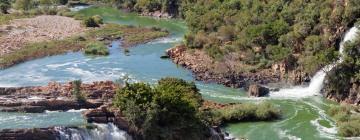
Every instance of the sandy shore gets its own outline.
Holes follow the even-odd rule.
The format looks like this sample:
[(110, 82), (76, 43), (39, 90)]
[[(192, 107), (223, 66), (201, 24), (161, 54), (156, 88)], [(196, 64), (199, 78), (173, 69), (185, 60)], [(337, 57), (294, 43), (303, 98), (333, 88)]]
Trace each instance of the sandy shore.
[(25, 46), (26, 43), (33, 42), (38, 42), (48, 40), (59, 40), (82, 32), (86, 29), (81, 26), (81, 22), (68, 17), (49, 15), (41, 15), (43, 16), (38, 16), (34, 18), (29, 18), (13, 20), (10, 24), (1, 26), (0, 31), (2, 34), (0, 37), (0, 57), (6, 54), (11, 53)]

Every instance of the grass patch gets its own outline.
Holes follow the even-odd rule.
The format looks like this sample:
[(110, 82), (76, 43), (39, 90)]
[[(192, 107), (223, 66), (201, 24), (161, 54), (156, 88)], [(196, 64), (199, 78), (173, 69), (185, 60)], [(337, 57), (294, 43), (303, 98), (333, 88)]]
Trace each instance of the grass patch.
[(92, 37), (93, 38), (103, 38), (108, 40), (109, 39), (122, 39), (122, 44), (125, 48), (126, 47), (132, 46), (140, 43), (144, 43), (160, 37), (164, 37), (170, 34), (166, 31), (160, 31), (155, 29), (149, 28), (139, 28), (132, 26), (126, 25), (108, 24), (104, 26), (103, 26), (101, 30), (96, 30), (96, 29), (89, 32), (88, 33), (87, 35)]
[(36, 16), (34, 15), (26, 14), (22, 13), (18, 13), (6, 14), (1, 14), (0, 12), (0, 25), (8, 24), (11, 20), (23, 18), (30, 18)]
[(109, 55), (109, 51), (107, 47), (104, 43), (105, 42), (101, 42), (97, 41), (98, 42), (92, 42), (87, 45), (85, 50), (85, 54), (90, 55)]
[[(27, 44), (23, 47), (15, 52), (5, 55), (0, 58), (0, 70), (26, 61), (48, 56), (54, 55), (61, 54), (71, 51), (78, 51), (86, 48), (86, 46), (92, 42), (99, 42), (100, 39), (103, 44), (109, 43), (111, 40), (122, 39), (124, 47), (128, 47), (139, 43), (143, 43), (161, 37), (167, 36), (168, 32), (161, 31), (157, 31), (152, 29), (146, 28), (137, 28), (130, 26), (126, 26), (114, 24), (107, 24), (99, 28), (92, 28), (85, 32), (85, 35), (81, 36), (76, 36), (61, 40), (43, 41), (45, 42), (31, 43)], [(106, 54), (104, 49), (101, 46), (98, 53)], [(102, 45), (97, 44), (96, 46), (100, 46)]]
[(220, 109), (211, 110), (207, 112), (204, 112), (208, 114), (206, 118), (211, 119), (207, 121), (210, 122), (215, 123), (211, 125), (217, 125), (232, 122), (238, 122), (259, 121), (270, 121), (275, 120), (280, 118), (282, 113), (280, 109), (276, 107), (272, 104), (267, 102), (265, 102), (258, 104), (248, 103), (238, 104), (230, 106)]
[(81, 50), (86, 43), (86, 41), (83, 41), (77, 40), (77, 36), (72, 38), (65, 39), (63, 40), (49, 41), (45, 41), (43, 42), (26, 44), (23, 48), (13, 53), (7, 54), (3, 56), (0, 59), (0, 68), (4, 68), (12, 66), (19, 63), (38, 58), (48, 56), (65, 53), (71, 51), (77, 51)]
[(347, 106), (333, 106), (328, 110), (328, 114), (335, 120), (338, 128), (338, 135), (344, 137), (359, 137), (360, 135), (360, 116), (357, 112), (356, 114), (351, 112), (352, 108), (353, 107)]

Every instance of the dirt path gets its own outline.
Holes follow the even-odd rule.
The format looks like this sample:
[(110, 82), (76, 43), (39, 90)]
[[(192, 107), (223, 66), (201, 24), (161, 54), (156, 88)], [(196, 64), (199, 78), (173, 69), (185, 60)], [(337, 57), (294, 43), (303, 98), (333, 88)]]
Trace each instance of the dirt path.
[(62, 39), (82, 32), (86, 29), (81, 26), (81, 22), (68, 17), (49, 15), (44, 15), (33, 18), (19, 19), (11, 21), (11, 23), (0, 27), (0, 31), (2, 34), (0, 37), (0, 57), (6, 54), (11, 53), (23, 47), (25, 43), (34, 42), (38, 42), (48, 40), (57, 40)]

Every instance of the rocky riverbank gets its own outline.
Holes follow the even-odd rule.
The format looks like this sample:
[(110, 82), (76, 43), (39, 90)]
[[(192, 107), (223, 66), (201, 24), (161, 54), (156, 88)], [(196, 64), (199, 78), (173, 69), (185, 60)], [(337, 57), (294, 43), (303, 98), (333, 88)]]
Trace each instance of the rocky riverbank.
[(272, 65), (272, 67), (268, 69), (258, 70), (260, 71), (239, 72), (235, 68), (240, 64), (233, 61), (216, 61), (211, 58), (202, 51), (200, 50), (187, 50), (185, 46), (181, 45), (170, 49), (166, 52), (173, 62), (186, 68), (192, 71), (196, 80), (199, 80), (207, 82), (213, 82), (224, 85), (230, 87), (236, 88), (247, 87), (253, 83), (262, 84), (275, 83), (282, 82), (292, 84), (300, 84), (311, 81), (309, 75), (299, 70), (295, 70), (285, 63), (280, 63)]
[(44, 41), (55, 40), (60, 40), (80, 33), (85, 31), (85, 27), (81, 26), (81, 21), (76, 20), (72, 18), (60, 16), (52, 15), (44, 15), (33, 18), (18, 19), (11, 21), (11, 24), (0, 26), (0, 32), (4, 32), (2, 36), (0, 36), (0, 56), (14, 52), (22, 48), (22, 47), (26, 47), (25, 43), (31, 43)]
[(46, 110), (55, 111), (64, 111), (72, 109), (82, 109), (97, 108), (111, 100), (115, 92), (115, 85), (110, 81), (104, 81), (102, 82), (96, 82), (89, 84), (83, 84), (81, 87), (83, 93), (86, 99), (86, 102), (79, 102), (75, 100), (71, 92), (74, 86), (72, 82), (67, 83), (62, 85), (60, 83), (52, 82), (47, 86), (30, 87), (10, 88), (0, 88), (0, 111), (5, 112), (17, 112), (40, 113)]

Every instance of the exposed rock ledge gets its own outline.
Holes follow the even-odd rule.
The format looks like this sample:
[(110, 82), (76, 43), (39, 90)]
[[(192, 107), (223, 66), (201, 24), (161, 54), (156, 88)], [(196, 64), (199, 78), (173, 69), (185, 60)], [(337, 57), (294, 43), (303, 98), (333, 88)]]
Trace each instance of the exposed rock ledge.
[(193, 72), (195, 79), (207, 82), (215, 82), (230, 87), (236, 88), (247, 87), (251, 83), (255, 83), (264, 85), (270, 83), (286, 82), (292, 84), (301, 84), (304, 82), (308, 82), (310, 78), (307, 74), (301, 71), (297, 70), (291, 70), (290, 66), (284, 63), (281, 63), (273, 65), (272, 68), (266, 69), (260, 71), (252, 72), (235, 72), (234, 68), (232, 68), (235, 62), (228, 62), (232, 64), (228, 64), (227, 62), (216, 62), (202, 51), (200, 50), (195, 50), (187, 51), (186, 47), (181, 45), (170, 49), (169, 48), (166, 52), (173, 61), (175, 63), (189, 69)]
[(60, 134), (56, 131), (54, 127), (50, 127), (52, 128), (42, 128), (24, 129), (6, 129), (0, 130), (0, 140), (57, 140), (60, 138)]
[(55, 82), (49, 83), (49, 86), (28, 87), (12, 88), (0, 88), (0, 111), (5, 112), (19, 112), (40, 113), (46, 110), (52, 110), (50, 111), (60, 110), (64, 111), (72, 109), (83, 109), (96, 108), (102, 105), (107, 102), (112, 98), (115, 93), (115, 86), (112, 81), (102, 81), (100, 82), (95, 82), (91, 84), (82, 84), (81, 88), (87, 100), (86, 102), (78, 102), (72, 97), (71, 92), (73, 85), (71, 82), (63, 85)]

